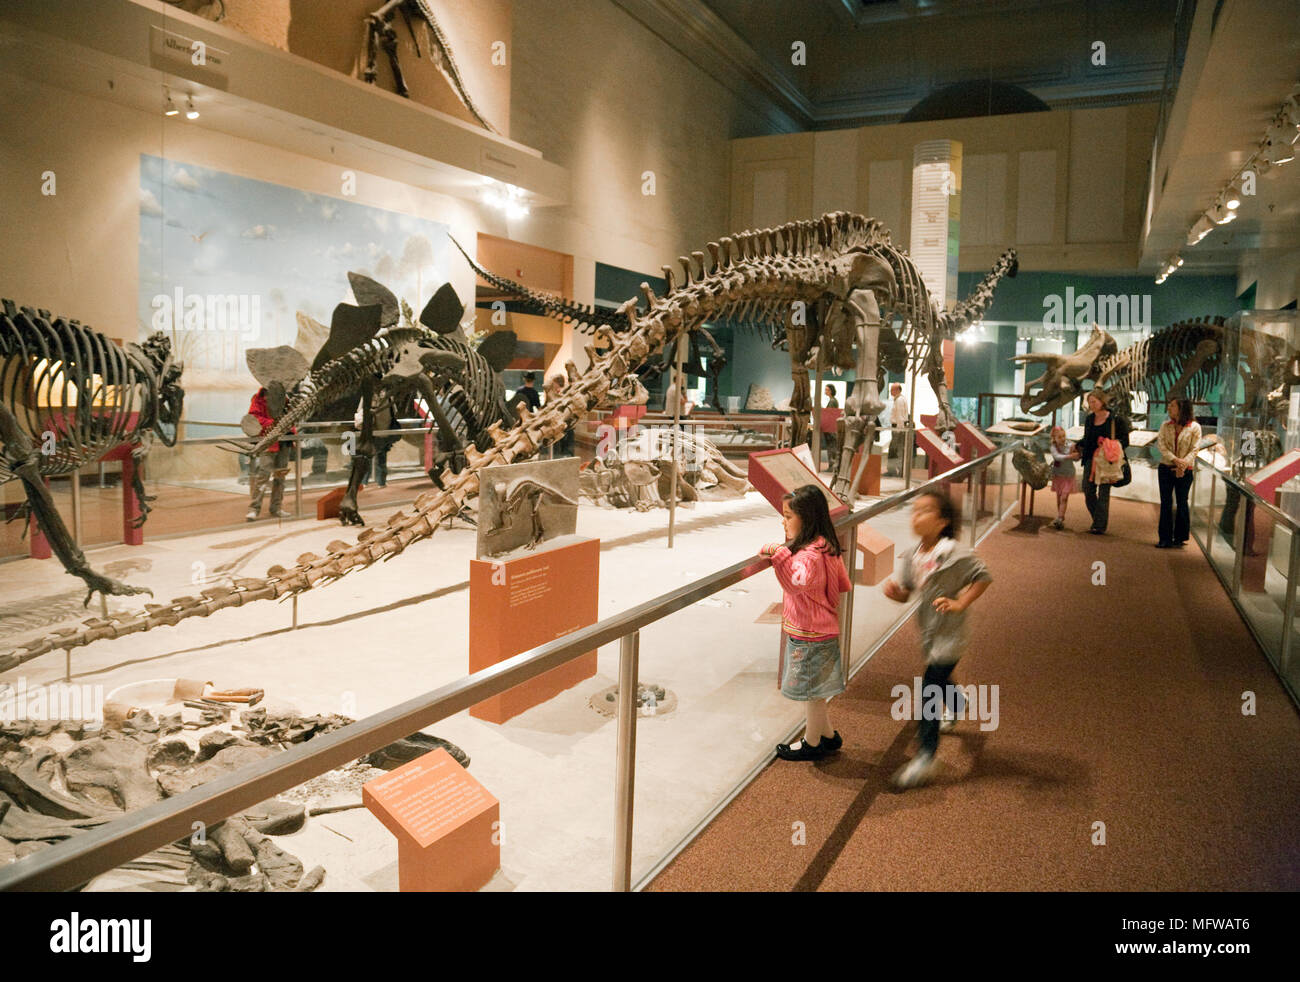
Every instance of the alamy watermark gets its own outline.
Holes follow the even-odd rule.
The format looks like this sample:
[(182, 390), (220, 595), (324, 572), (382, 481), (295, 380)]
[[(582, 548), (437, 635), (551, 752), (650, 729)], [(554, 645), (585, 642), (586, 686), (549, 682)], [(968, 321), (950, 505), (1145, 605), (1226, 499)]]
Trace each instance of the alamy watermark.
[(981, 732), (995, 730), (999, 724), (999, 685), (961, 685), (952, 683), (942, 686), (933, 683), (926, 685), (920, 676), (914, 678), (911, 688), (903, 682), (891, 688), (891, 717), (897, 721), (941, 719), (946, 707), (956, 721), (979, 720)]
[(186, 293), (178, 285), (172, 294), (157, 294), (151, 300), (152, 315), (151, 325), (154, 330), (170, 333), (181, 331), (231, 333), (238, 334), (244, 342), (253, 342), (259, 337), (261, 330), (260, 296), (256, 294), (204, 294)]
[(26, 677), (19, 677), (16, 684), (0, 683), (0, 725), (17, 722), (102, 721), (105, 697), (103, 685), (77, 685), (62, 683), (28, 686)]
[(626, 417), (619, 417), (614, 425), (603, 423), (597, 427), (596, 459), (607, 463), (612, 453), (620, 463), (649, 459), (656, 460), (678, 457), (687, 468), (707, 461), (708, 453), (694, 436), (702, 428), (695, 424), (683, 421), (681, 430), (670, 426), (654, 426), (644, 427), (634, 422), (630, 424)]
[(1150, 330), (1152, 323), (1151, 294), (1115, 295), (1076, 294), (1073, 287), (1067, 287), (1064, 297), (1058, 294), (1048, 294), (1043, 299), (1044, 312), (1042, 324), (1046, 328), (1064, 329), (1077, 328), (1090, 329), (1093, 324), (1120, 330)]

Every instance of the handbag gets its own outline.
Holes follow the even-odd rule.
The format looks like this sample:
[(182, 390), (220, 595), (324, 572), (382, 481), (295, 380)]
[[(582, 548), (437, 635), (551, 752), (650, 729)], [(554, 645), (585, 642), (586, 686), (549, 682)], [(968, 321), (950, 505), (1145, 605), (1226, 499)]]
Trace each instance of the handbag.
[(1092, 479), (1095, 484), (1122, 487), (1131, 482), (1131, 469), (1124, 455), (1122, 445), (1114, 437), (1114, 418), (1113, 413), (1111, 417), (1110, 437), (1098, 437), (1097, 448), (1092, 459)]

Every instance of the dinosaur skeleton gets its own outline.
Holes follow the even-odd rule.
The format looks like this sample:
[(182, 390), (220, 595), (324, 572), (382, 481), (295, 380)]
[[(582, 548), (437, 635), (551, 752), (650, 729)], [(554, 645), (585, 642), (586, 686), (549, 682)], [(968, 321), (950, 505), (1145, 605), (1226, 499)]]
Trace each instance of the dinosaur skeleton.
[(739, 497), (751, 489), (744, 472), (722, 454), (715, 444), (699, 433), (657, 427), (624, 436), (602, 459), (598, 458), (580, 474), (581, 494), (598, 504), (607, 502), (615, 508), (633, 507), (640, 511), (667, 505), (670, 497), (673, 468), (679, 472), (678, 491), (679, 500), (699, 500), (699, 491), (718, 487), (726, 494)]
[[(784, 317), (796, 300), (810, 306), (832, 297), (851, 297), (890, 256), (901, 263), (904, 256), (888, 246), (888, 234), (876, 221), (845, 213), (832, 213), (816, 221), (793, 222), (774, 229), (749, 231), (708, 244), (709, 255), (684, 264), (685, 281), (660, 298), (643, 284), (644, 310), (631, 298), (617, 309), (625, 330), (598, 329), (588, 350), (590, 366), (536, 415), (522, 407), (519, 422), (507, 431), (497, 422), (489, 427), (492, 442), (488, 450), (466, 449), (467, 466), (440, 488), (420, 494), (411, 510), (398, 510), (384, 524), (363, 529), (354, 543), (331, 542), (324, 556), (304, 554), (293, 567), (271, 566), (264, 577), (239, 579), (133, 613), (119, 613), (38, 639), (0, 659), (1, 672), (50, 651), (79, 647), (101, 639), (123, 637), (255, 602), (294, 596), (401, 553), (411, 544), (433, 536), (442, 521), (457, 514), (478, 491), (483, 468), (523, 460), (557, 440), (584, 414), (602, 404), (614, 381), (625, 377), (653, 354), (712, 319), (747, 309), (767, 318)], [(987, 279), (972, 301), (942, 320), (922, 298), (919, 276), (902, 278), (899, 297), (890, 299), (934, 331), (947, 331), (985, 306), (992, 289)], [(346, 357), (357, 359), (348, 371), (373, 371), (393, 341), (376, 339)], [(551, 299), (558, 312), (582, 320), (576, 304)], [(1007, 254), (1003, 271), (1013, 268), (1014, 253)], [(875, 386), (874, 368), (868, 379)]]
[[(1224, 358), (1226, 331), (1224, 317), (1211, 317), (1180, 322), (1161, 329), (1118, 352), (1110, 335), (1095, 327), (1087, 343), (1072, 355), (1034, 354), (1016, 356), (1015, 361), (1046, 364), (1045, 373), (1027, 384), (1021, 398), (1022, 410), (1043, 416), (1083, 395), (1082, 380), (1094, 379), (1094, 387), (1105, 392), (1113, 408), (1123, 416), (1131, 413), (1130, 400), (1135, 393), (1145, 393), (1149, 405), (1161, 405), (1173, 398), (1203, 399), (1226, 381)], [(1293, 371), (1296, 355), (1281, 340), (1262, 332), (1246, 331), (1240, 336), (1242, 359), (1237, 368), (1246, 388), (1243, 405), (1272, 419), (1285, 415), (1287, 393), (1297, 374)]]
[(367, 16), (365, 41), (366, 63), (363, 76), (365, 82), (374, 84), (377, 78), (378, 46), (382, 46), (388, 58), (397, 92), (400, 96), (409, 98), (409, 91), (403, 76), (397, 54), (397, 34), (392, 22), (397, 13), (401, 13), (415, 46), (417, 57), (420, 57), (419, 35), (416, 28), (416, 23), (423, 23), (428, 31), (430, 56), (454, 90), (459, 100), (482, 126), (492, 132), (498, 132), (483, 116), (474, 103), (465, 86), (448, 40), (438, 24), (434, 13), (427, 0), (391, 0)]
[[(353, 452), (349, 483), (338, 508), (341, 525), (362, 525), (356, 501), (376, 450), (373, 434), (376, 405), (414, 406), (415, 396), (437, 429), (438, 449), (428, 475), (439, 488), (446, 467), (457, 473), (466, 465), (465, 450), (469, 444), (486, 451), (491, 439), (485, 427), (500, 420), (514, 422), (514, 416), (507, 406), (499, 373), (515, 349), (513, 332), (495, 332), (477, 350), (468, 345), (458, 323), (465, 309), (448, 283), (437, 291), (423, 310), (417, 325), (405, 306), (387, 289), (364, 275), (349, 273), (352, 289), (361, 306), (341, 304), (335, 309), (329, 339), (317, 354), (314, 370), (299, 383), (296, 396), (273, 426), (253, 444), (227, 444), (227, 449), (255, 455), (266, 450), (301, 421), (350, 415), (360, 393), (362, 408), (361, 432)], [(337, 355), (351, 342), (356, 346)]]
[[(15, 479), (22, 481), (30, 510), (65, 569), (87, 583), (86, 604), (94, 593), (121, 595), (149, 593), (93, 571), (73, 540), (56, 509), (45, 482), (48, 477), (68, 475), (126, 445), (137, 460), (143, 460), (155, 435), (167, 446), (174, 446), (185, 393), (179, 384), (182, 367), (171, 360), (171, 342), (159, 331), (140, 344), (123, 346), (79, 323), (4, 301), (0, 317), (0, 484)], [(137, 467), (133, 486), (140, 505), (139, 528), (150, 510)]]
[[(857, 369), (857, 379), (846, 403), (841, 458), (833, 488), (840, 495), (852, 494), (851, 462), (858, 447), (874, 438), (872, 419), (885, 407), (878, 394), (883, 370), (924, 372), (939, 401), (939, 430), (956, 426), (948, 398), (941, 344), (984, 315), (1003, 276), (1014, 276), (1018, 268), (1015, 250), (1005, 252), (971, 295), (948, 313), (938, 312), (910, 256), (892, 245), (890, 233), (876, 220), (841, 212), (823, 216), (821, 222), (797, 222), (708, 243), (708, 258), (702, 251), (679, 257), (685, 283), (679, 288), (672, 268), (662, 267), (671, 298), (681, 290), (699, 290), (711, 301), (707, 320), (728, 319), (771, 330), (776, 345), (784, 340), (790, 351), (794, 389), (791, 405), (793, 446), (807, 441), (811, 429), (808, 367), (820, 346), (830, 366)], [(470, 260), (482, 277), (545, 314), (608, 341), (627, 328), (627, 321), (615, 314), (549, 296), (483, 270)], [(729, 269), (737, 253), (757, 282), (768, 289), (744, 290)], [(641, 284), (641, 292), (651, 306), (657, 301), (648, 284)], [(692, 334), (701, 329), (703, 318), (693, 318)], [(798, 289), (780, 289), (782, 283), (798, 284)]]

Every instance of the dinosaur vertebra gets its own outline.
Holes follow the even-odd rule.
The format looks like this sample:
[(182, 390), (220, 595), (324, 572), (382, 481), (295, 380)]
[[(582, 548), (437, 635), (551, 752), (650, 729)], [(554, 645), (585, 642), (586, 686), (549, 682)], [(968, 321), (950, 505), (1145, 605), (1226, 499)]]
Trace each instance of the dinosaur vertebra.
[[(880, 223), (857, 215), (833, 212), (816, 221), (802, 221), (722, 240), (683, 264), (689, 281), (650, 301), (644, 311), (632, 299), (618, 309), (626, 328), (597, 330), (594, 340), (603, 350), (587, 347), (592, 364), (559, 395), (535, 415), (521, 407), (519, 422), (508, 431), (495, 424), (489, 428), (493, 443), (487, 451), (466, 450), (467, 466), (441, 489), (419, 495), (412, 512), (398, 511), (382, 525), (364, 529), (354, 544), (333, 542), (324, 556), (303, 555), (292, 569), (273, 565), (264, 578), (237, 579), (232, 586), (214, 587), (130, 614), (96, 619), (35, 641), (0, 659), (1, 672), (50, 651), (78, 647), (100, 639), (121, 637), (253, 602), (288, 597), (399, 554), (412, 543), (432, 536), (442, 521), (459, 513), (467, 500), (477, 493), (483, 468), (525, 459), (556, 440), (585, 413), (601, 404), (613, 384), (676, 338), (730, 312), (748, 309), (758, 316), (784, 316), (796, 300), (811, 306), (831, 296), (848, 296), (860, 280), (867, 282), (880, 261), (903, 262), (903, 254), (888, 246), (889, 236)], [(988, 288), (981, 287), (961, 313), (937, 318), (917, 276), (904, 277), (895, 305), (903, 305), (918, 324), (950, 332), (987, 303)], [(998, 269), (1014, 270), (1014, 252), (1006, 254)], [(865, 256), (871, 269), (862, 270)]]

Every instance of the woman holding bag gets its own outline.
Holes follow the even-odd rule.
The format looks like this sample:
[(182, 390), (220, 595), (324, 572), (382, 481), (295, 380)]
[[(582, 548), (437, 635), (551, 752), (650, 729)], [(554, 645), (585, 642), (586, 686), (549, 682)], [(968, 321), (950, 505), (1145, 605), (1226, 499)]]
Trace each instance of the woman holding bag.
[(1158, 469), (1158, 480), (1161, 503), (1159, 516), (1157, 548), (1172, 548), (1185, 546), (1190, 534), (1190, 515), (1188, 509), (1188, 498), (1198, 446), (1201, 439), (1201, 428), (1193, 418), (1191, 400), (1184, 398), (1171, 398), (1168, 403), (1168, 420), (1162, 424), (1157, 438), (1161, 459)]
[(1121, 480), (1124, 466), (1124, 450), (1129, 444), (1129, 423), (1109, 412), (1107, 396), (1103, 391), (1094, 388), (1087, 394), (1087, 404), (1090, 411), (1084, 422), (1084, 438), (1078, 442), (1075, 454), (1082, 462), (1084, 498), (1093, 522), (1088, 532), (1097, 535), (1105, 534), (1108, 526), (1110, 489), (1112, 485)]

